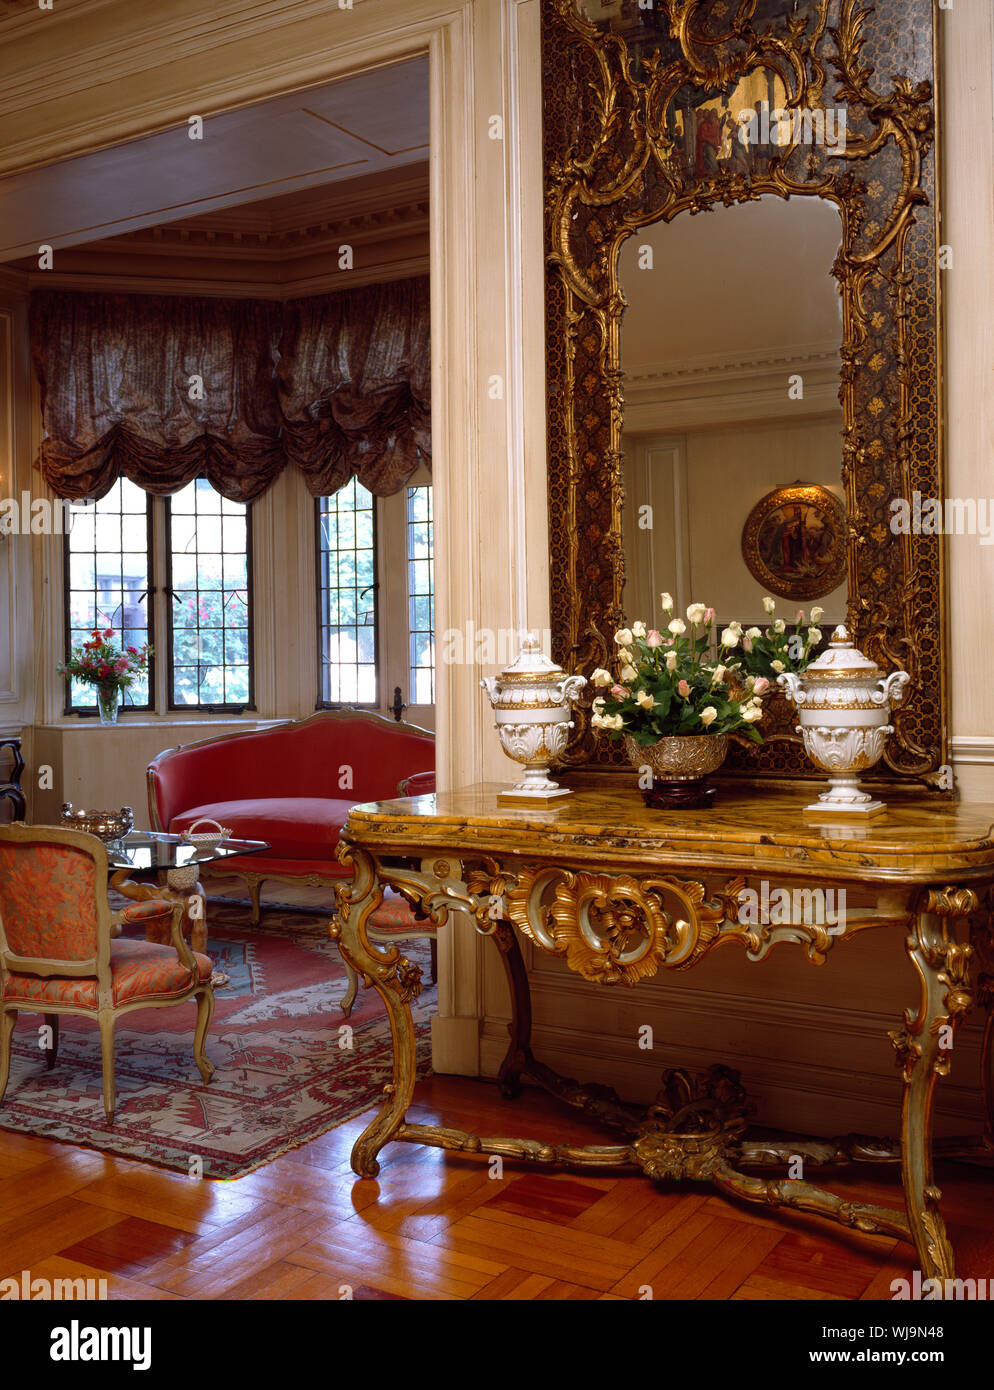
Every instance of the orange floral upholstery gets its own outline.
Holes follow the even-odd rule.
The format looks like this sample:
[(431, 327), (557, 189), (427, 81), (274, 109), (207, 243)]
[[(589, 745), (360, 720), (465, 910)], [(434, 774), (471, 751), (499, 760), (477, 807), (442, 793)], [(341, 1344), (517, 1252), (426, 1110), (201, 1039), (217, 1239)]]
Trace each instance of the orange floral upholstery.
[(10, 951), (19, 956), (74, 961), (92, 960), (96, 956), (98, 935), (94, 865), (91, 857), (75, 847), (56, 843), (25, 845), (9, 842), (0, 844), (0, 910)]
[(133, 903), (118, 915), (111, 912), (107, 889), (108, 859), (105, 848), (97, 838), (79, 831), (45, 826), (0, 825), (0, 1105), (4, 1100), (10, 1075), (12, 1031), (20, 1011), (45, 1014), (51, 1033), (44, 1062), (49, 1070), (58, 1063), (59, 1016), (64, 1012), (95, 1016), (100, 1032), (104, 1115), (113, 1124), (116, 1102), (114, 1067), (115, 1014), (125, 1009), (176, 1005), (194, 999), (197, 1012), (193, 1041), (194, 1061), (206, 1085), (215, 1071), (204, 1049), (214, 1009), (211, 960), (203, 954), (191, 953), (183, 939), (172, 945), (114, 936), (115, 924), (130, 923), (171, 928), (180, 915), (171, 903), (154, 898)]
[[(111, 942), (112, 1002), (116, 1006), (140, 999), (161, 1000), (183, 993), (194, 983), (190, 971), (180, 962), (174, 947), (125, 939)], [(98, 1004), (98, 987), (96, 978), (41, 977), (22, 974), (11, 974), (2, 996), (3, 1000), (28, 1009), (29, 1005), (68, 1004), (96, 1011)], [(195, 952), (199, 983), (210, 981), (213, 965), (208, 957)]]
[(384, 892), (384, 901), (369, 917), (368, 926), (375, 929), (377, 933), (391, 932), (401, 936), (410, 935), (412, 929), (418, 926), (413, 909), (403, 896), (388, 887)]

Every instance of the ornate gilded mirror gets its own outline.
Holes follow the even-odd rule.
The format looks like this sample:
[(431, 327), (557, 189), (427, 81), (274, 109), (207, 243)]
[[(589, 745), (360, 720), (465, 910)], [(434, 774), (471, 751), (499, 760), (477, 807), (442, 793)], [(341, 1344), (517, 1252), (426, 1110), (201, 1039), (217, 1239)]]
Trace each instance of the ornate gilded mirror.
[[(613, 631), (636, 618), (655, 619), (660, 591), (717, 606), (720, 620), (757, 621), (763, 593), (779, 593), (785, 617), (817, 597), (828, 625), (845, 619), (862, 650), (884, 670), (907, 669), (911, 690), (875, 778), (947, 795), (942, 538), (891, 528), (895, 500), (942, 496), (938, 361), (932, 0), (864, 5), (855, 0), (566, 0), (543, 4), (543, 49), (550, 534), (553, 657), (567, 669), (585, 673), (613, 662)], [(786, 700), (768, 700), (762, 745), (736, 743), (724, 769), (730, 777), (812, 776)], [(597, 737), (579, 708), (568, 760), (574, 768), (627, 771), (620, 749)]]

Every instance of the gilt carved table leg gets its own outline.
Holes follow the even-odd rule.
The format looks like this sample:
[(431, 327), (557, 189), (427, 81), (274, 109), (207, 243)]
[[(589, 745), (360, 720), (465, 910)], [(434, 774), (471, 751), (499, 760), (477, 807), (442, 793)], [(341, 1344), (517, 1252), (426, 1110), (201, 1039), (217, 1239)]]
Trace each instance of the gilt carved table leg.
[(336, 887), (337, 911), (329, 929), (332, 939), (337, 941), (344, 960), (379, 993), (387, 1009), (393, 1040), (393, 1081), (384, 1090), (385, 1098), (380, 1110), (354, 1144), (351, 1157), (352, 1170), (361, 1177), (375, 1178), (380, 1170), (376, 1155), (397, 1133), (403, 1124), (413, 1094), (416, 1068), (416, 1040), (409, 1000), (421, 992), (421, 971), (393, 945), (372, 943), (366, 935), (369, 917), (382, 904), (383, 894), (372, 859), (362, 850), (342, 844), (339, 850), (339, 860), (354, 867), (353, 880)]
[(934, 1183), (932, 1164), (932, 1109), (937, 1078), (949, 1072), (954, 1031), (972, 1003), (969, 979), (970, 946), (956, 941), (956, 922), (976, 911), (977, 897), (970, 889), (928, 890), (919, 905), (906, 948), (920, 980), (920, 1000), (917, 1010), (906, 1009), (904, 1028), (890, 1033), (904, 1077), (902, 1116), (902, 1174), (908, 1221), (924, 1278), (954, 1278), (954, 1259), (939, 1206), (941, 1193)]

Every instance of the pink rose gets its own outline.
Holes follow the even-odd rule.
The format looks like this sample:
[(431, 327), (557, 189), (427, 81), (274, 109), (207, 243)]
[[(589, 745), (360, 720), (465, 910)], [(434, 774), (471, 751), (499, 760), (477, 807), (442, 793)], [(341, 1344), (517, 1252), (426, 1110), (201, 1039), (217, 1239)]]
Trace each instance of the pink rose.
[(678, 692), (682, 698), (688, 697), (690, 693), (690, 686), (686, 679), (679, 680), (677, 687)]
[(621, 700), (628, 697), (630, 693), (628, 688), (618, 684), (611, 686), (610, 693), (615, 700)]
[(716, 610), (712, 607), (708, 607), (706, 610), (704, 620), (705, 624), (711, 624), (715, 621), (716, 615)]
[(805, 615), (804, 610), (798, 610), (796, 620), (798, 625), (802, 625), (805, 621)]
[(646, 639), (647, 646), (651, 648), (657, 648), (662, 645), (664, 639), (658, 630), (653, 629), (648, 632)]
[(765, 677), (760, 676), (756, 679), (753, 685), (753, 693), (757, 695), (763, 695), (770, 687), (770, 681)]
[(747, 653), (751, 653), (753, 646), (752, 639), (745, 635), (742, 640), (743, 650)]

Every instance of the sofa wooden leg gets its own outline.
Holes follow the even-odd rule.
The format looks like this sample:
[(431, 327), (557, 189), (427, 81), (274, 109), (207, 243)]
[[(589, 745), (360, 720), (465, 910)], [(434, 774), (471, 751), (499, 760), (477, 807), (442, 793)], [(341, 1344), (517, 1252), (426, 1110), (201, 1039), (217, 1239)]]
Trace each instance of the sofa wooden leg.
[(251, 905), (251, 915), (250, 920), (252, 925), (258, 925), (261, 919), (261, 889), (264, 879), (257, 875), (245, 875), (245, 880), (248, 886)]

